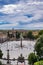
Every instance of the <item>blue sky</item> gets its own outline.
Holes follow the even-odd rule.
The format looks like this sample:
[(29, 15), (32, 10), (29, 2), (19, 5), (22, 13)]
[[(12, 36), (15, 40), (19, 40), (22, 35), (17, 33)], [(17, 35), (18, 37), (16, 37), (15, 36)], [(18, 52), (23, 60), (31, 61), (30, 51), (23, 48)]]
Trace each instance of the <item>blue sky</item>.
[(43, 0), (0, 0), (0, 29), (13, 29), (11, 28), (16, 29), (23, 29), (30, 30), (39, 29), (43, 29)]

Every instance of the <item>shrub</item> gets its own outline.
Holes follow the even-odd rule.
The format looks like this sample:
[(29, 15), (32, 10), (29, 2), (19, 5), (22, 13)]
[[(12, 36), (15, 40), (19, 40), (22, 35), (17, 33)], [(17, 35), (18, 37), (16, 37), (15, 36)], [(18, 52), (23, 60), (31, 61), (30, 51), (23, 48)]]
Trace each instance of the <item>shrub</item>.
[(38, 56), (33, 53), (29, 53), (31, 54), (28, 56), (28, 63), (31, 65), (32, 64), (33, 65), (35, 61), (36, 62), (38, 58)]
[(35, 65), (43, 65), (43, 61), (39, 61), (35, 63), (33, 64)]

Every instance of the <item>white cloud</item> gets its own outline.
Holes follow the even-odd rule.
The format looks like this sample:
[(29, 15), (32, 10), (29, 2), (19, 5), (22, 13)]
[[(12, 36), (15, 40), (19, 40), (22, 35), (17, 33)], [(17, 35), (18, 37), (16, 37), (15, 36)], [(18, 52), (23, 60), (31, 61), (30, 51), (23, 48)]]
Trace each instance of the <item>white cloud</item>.
[[(4, 5), (2, 8), (0, 8), (0, 11), (1, 13), (7, 14), (6, 16), (4, 15), (4, 16), (0, 16), (0, 23), (3, 18), (3, 21), (7, 21), (10, 22), (11, 24), (8, 25), (6, 24), (6, 25), (1, 25), (0, 28), (3, 28), (4, 27), (5, 28), (15, 27), (16, 26), (16, 27), (21, 27), (21, 28), (29, 28), (30, 27), (31, 28), (31, 27), (34, 27), (34, 28), (37, 27), (38, 28), (38, 27), (43, 27), (43, 23), (40, 23), (41, 21), (40, 22), (38, 21), (39, 19), (43, 18), (43, 7), (42, 6), (43, 6), (43, 2), (27, 2), (27, 3), (24, 3), (24, 2), (22, 3), (22, 2), (20, 2), (18, 4), (8, 4), (8, 5)], [(21, 26), (19, 25), (19, 22), (22, 22), (22, 23), (27, 23), (26, 25), (22, 25)], [(29, 18), (28, 16), (24, 16), (28, 14), (29, 15), (32, 14), (33, 16)], [(34, 23), (32, 23), (34, 19)], [(38, 22), (36, 22), (37, 20)], [(29, 23), (31, 23), (29, 24)], [(36, 23), (35, 22), (36, 22)], [(38, 23), (39, 22), (39, 23)], [(28, 25), (27, 25), (28, 24)]]
[(0, 12), (7, 14), (11, 14), (16, 12), (20, 12), (21, 10), (18, 9), (23, 5), (19, 4), (14, 4), (16, 5), (12, 4), (8, 4), (10, 5), (4, 5), (0, 10)]
[(11, 29), (19, 25), (20, 24), (16, 23), (14, 24), (8, 24), (0, 25), (0, 29)]
[(43, 4), (43, 2), (31, 2), (29, 3), (25, 3), (13, 4), (4, 5), (0, 10), (0, 12), (7, 14), (11, 14), (16, 12), (20, 12), (28, 7), (32, 5), (33, 6), (34, 5), (38, 5)]
[(41, 23), (36, 23), (28, 24), (23, 26), (23, 29), (43, 29), (43, 22), (39, 22)]

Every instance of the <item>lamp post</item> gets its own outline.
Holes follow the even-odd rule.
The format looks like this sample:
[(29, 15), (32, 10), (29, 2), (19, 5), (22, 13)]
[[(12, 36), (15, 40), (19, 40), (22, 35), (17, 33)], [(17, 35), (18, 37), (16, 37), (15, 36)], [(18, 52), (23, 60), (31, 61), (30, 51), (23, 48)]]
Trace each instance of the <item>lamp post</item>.
[(7, 64), (10, 64), (9, 58), (10, 58), (9, 54), (8, 43), (7, 44)]
[(10, 64), (9, 59), (9, 48), (7, 51), (7, 64)]
[(21, 48), (23, 48), (22, 41), (23, 37), (21, 32), (20, 38), (21, 40), (21, 46), (20, 44)]

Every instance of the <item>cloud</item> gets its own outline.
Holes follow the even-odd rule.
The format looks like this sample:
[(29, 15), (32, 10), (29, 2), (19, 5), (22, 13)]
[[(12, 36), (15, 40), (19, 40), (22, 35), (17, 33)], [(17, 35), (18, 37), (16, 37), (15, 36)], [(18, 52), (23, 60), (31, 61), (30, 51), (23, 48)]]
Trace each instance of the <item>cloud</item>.
[[(20, 0), (19, 3), (13, 4), (8, 4), (4, 5), (0, 8), (0, 22), (1, 24), (0, 29), (3, 29), (1, 28), (6, 29), (4, 28), (8, 29), (9, 28), (10, 29), (14, 27), (14, 28), (21, 29), (31, 29), (31, 28), (35, 29), (38, 28), (36, 29), (43, 28), (43, 2), (28, 2), (28, 0), (24, 2), (25, 1), (20, 2), (22, 1)], [(2, 18), (3, 20), (3, 22), (1, 22)], [(10, 24), (9, 25), (9, 23), (10, 23)], [(3, 24), (3, 25), (2, 26), (2, 24)], [(39, 25), (38, 26), (38, 24), (39, 24)]]
[[(23, 2), (21, 3), (26, 2), (24, 3), (30, 2), (43, 2), (43, 0), (0, 0), (0, 5), (4, 5), (8, 4), (6, 5), (11, 4), (20, 3)], [(35, 4), (36, 4), (37, 3), (35, 3)]]
[(19, 0), (0, 0), (0, 5), (7, 5), (5, 4), (9, 5), (7, 4), (13, 4), (19, 2)]
[(26, 29), (29, 30), (27, 29), (32, 30), (39, 29), (43, 29), (43, 22), (39, 22), (41, 23), (34, 23), (28, 24), (23, 26), (23, 29)]
[(13, 24), (8, 24), (4, 25), (6, 24), (0, 25), (0, 29), (11, 29), (15, 27), (15, 29), (18, 24), (19, 23), (17, 23)]
[(0, 20), (0, 25), (10, 24), (12, 23), (1, 21)]
[[(31, 2), (33, 3), (29, 2), (31, 3), (22, 3), (24, 4), (21, 3), (17, 4), (13, 4), (3, 5), (3, 6), (0, 10), (0, 12), (7, 14), (10, 14), (15, 12), (15, 13), (23, 11), (24, 9), (29, 7), (30, 5), (31, 7), (34, 5), (40, 5), (41, 4), (42, 6), (43, 2)], [(26, 6), (27, 6), (27, 7), (26, 8)], [(31, 6), (31, 5), (32, 5), (32, 6)]]

